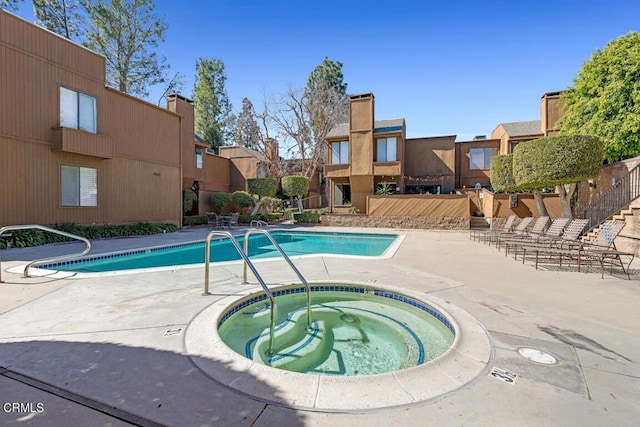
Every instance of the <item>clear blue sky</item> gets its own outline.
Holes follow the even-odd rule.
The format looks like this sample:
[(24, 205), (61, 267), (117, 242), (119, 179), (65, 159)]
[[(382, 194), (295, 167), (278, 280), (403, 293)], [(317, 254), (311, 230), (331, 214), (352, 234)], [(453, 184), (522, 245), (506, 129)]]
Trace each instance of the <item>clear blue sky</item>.
[[(567, 89), (583, 64), (597, 48), (603, 48), (609, 41), (640, 27), (640, 2), (636, 0), (440, 1), (394, 1), (360, 0), (284, 1), (198, 0), (180, 1), (158, 0), (156, 10), (169, 25), (165, 42), (160, 49), (173, 69), (187, 75), (186, 96), (191, 96), (196, 57), (221, 58), (226, 65), (228, 90), (234, 108), (240, 108), (242, 97), (248, 97), (259, 110), (264, 94), (275, 97), (289, 86), (302, 87), (311, 71), (325, 56), (344, 63), (343, 70), (349, 93), (375, 93), (377, 119), (405, 117), (408, 137), (457, 134), (459, 140), (469, 140), (475, 135), (489, 134), (499, 122), (538, 120), (540, 98), (543, 93)], [(26, 0), (18, 14), (32, 21), (30, 1)]]

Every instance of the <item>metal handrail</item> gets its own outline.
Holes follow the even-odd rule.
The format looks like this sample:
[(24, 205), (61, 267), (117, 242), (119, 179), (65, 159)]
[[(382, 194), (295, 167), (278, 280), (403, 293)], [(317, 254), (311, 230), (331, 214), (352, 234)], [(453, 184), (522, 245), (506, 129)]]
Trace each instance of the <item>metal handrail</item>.
[(262, 227), (267, 227), (270, 225), (266, 222), (261, 220), (252, 220), (250, 223), (250, 228), (254, 228), (254, 224), (257, 228)]
[(215, 230), (208, 233), (205, 245), (205, 279), (203, 296), (209, 295), (210, 246), (211, 239), (214, 235), (218, 235), (228, 237), (237, 251), (244, 261), (245, 282), (246, 284), (246, 267), (248, 264), (253, 273), (262, 287), (270, 302), (270, 329), (268, 355), (272, 355), (273, 341), (275, 326), (275, 317), (274, 313), (275, 307), (275, 299), (272, 293), (249, 259), (247, 255), (242, 249), (237, 241), (231, 233), (227, 231), (219, 231)]
[[(257, 233), (264, 234), (278, 251), (289, 265), (301, 281), (305, 287), (307, 299), (307, 327), (311, 326), (311, 320), (310, 287), (306, 280), (290, 259), (268, 231), (263, 229), (251, 229), (246, 231), (244, 238), (244, 252), (248, 255), (248, 249), (249, 235)], [(243, 284), (247, 284), (247, 261), (246, 259), (243, 268)]]
[[(80, 253), (60, 256), (35, 260), (26, 265), (23, 273), (23, 277), (28, 278), (29, 276), (28, 272), (31, 267), (37, 264), (41, 264), (54, 262), (76, 258), (86, 255), (91, 250), (91, 244), (88, 239), (83, 237), (44, 226), (35, 224), (30, 225), (19, 225), (7, 226), (0, 228), (0, 237), (5, 231), (29, 229), (37, 229), (49, 232), (82, 241), (86, 244), (85, 250)], [(1, 259), (0, 260), (0, 282), (2, 282), (2, 278)]]
[(596, 197), (592, 203), (583, 210), (583, 218), (589, 219), (588, 230), (592, 229), (611, 216), (628, 206), (631, 202), (640, 197), (640, 165), (637, 165), (625, 175), (619, 179), (609, 188)]

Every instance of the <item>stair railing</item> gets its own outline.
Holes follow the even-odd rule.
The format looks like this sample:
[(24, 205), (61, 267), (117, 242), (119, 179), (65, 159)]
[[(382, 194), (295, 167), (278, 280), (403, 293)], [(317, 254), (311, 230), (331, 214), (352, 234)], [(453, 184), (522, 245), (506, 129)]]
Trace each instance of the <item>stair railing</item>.
[(628, 173), (619, 179), (615, 180), (613, 185), (596, 197), (592, 203), (584, 209), (582, 217), (589, 220), (587, 230), (590, 230), (597, 226), (605, 220), (621, 210), (629, 206), (631, 202), (640, 197), (640, 164), (628, 171)]

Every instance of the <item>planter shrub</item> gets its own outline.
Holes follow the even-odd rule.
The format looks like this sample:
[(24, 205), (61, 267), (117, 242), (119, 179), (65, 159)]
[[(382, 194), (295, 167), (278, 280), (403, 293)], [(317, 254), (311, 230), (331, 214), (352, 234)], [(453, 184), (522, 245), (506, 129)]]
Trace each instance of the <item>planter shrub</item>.
[(210, 195), (209, 201), (211, 206), (219, 212), (217, 213), (222, 213), (222, 210), (231, 204), (232, 198), (230, 194), (222, 192), (215, 192)]

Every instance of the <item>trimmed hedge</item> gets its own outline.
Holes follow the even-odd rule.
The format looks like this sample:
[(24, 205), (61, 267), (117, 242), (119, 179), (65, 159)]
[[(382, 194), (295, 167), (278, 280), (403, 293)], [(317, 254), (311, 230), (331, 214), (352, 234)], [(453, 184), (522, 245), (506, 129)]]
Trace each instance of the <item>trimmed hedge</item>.
[(216, 209), (220, 212), (226, 207), (230, 205), (232, 201), (232, 198), (230, 194), (222, 192), (215, 192), (210, 195), (209, 202), (212, 207)]
[(250, 215), (240, 215), (238, 221), (240, 223), (249, 223), (253, 220), (261, 220), (267, 222), (271, 222), (281, 220), (283, 216), (283, 213), (270, 213), (272, 214)]
[(303, 176), (290, 175), (283, 177), (281, 181), (283, 193), (287, 196), (302, 196), (306, 195), (309, 191), (309, 179)]
[[(99, 225), (80, 225), (72, 223), (67, 223), (51, 225), (48, 227), (80, 236), (92, 240), (106, 238), (136, 236), (158, 234), (177, 231), (178, 227), (174, 224), (168, 223), (160, 223), (138, 222), (133, 224), (115, 225), (111, 224)], [(11, 247), (19, 248), (37, 246), (74, 240), (67, 237), (35, 229), (29, 229), (27, 230), (12, 230), (10, 239), (0, 239), (0, 248), (4, 249), (6, 246), (6, 241), (10, 242)]]
[(547, 137), (521, 143), (515, 147), (513, 155), (513, 170), (514, 180), (518, 188), (525, 190), (532, 189), (540, 189), (560, 185), (580, 182), (596, 177), (601, 170), (603, 154), (603, 144), (599, 137), (579, 135), (561, 135), (563, 136)]
[(208, 223), (208, 219), (207, 215), (194, 215), (192, 216), (185, 216), (183, 219), (183, 225), (188, 226), (207, 224)]
[(506, 155), (496, 155), (491, 157), (490, 164), (490, 179), (492, 188), (498, 192), (514, 191), (516, 186), (512, 169), (513, 161), (513, 154), (508, 154)]
[(235, 191), (232, 195), (232, 199), (236, 206), (240, 208), (241, 213), (244, 208), (250, 208), (254, 206), (255, 202), (254, 198), (246, 191)]
[(311, 212), (305, 212), (303, 213), (295, 213), (294, 212), (293, 217), (296, 222), (303, 223), (320, 223), (320, 215), (319, 213)]
[(254, 194), (259, 196), (260, 198), (265, 197), (272, 197), (276, 195), (277, 191), (277, 180), (274, 178), (251, 178), (246, 180), (246, 186), (248, 194)]
[(184, 188), (183, 191), (183, 211), (184, 213), (188, 212), (193, 209), (193, 205), (198, 199), (197, 194), (190, 188)]

